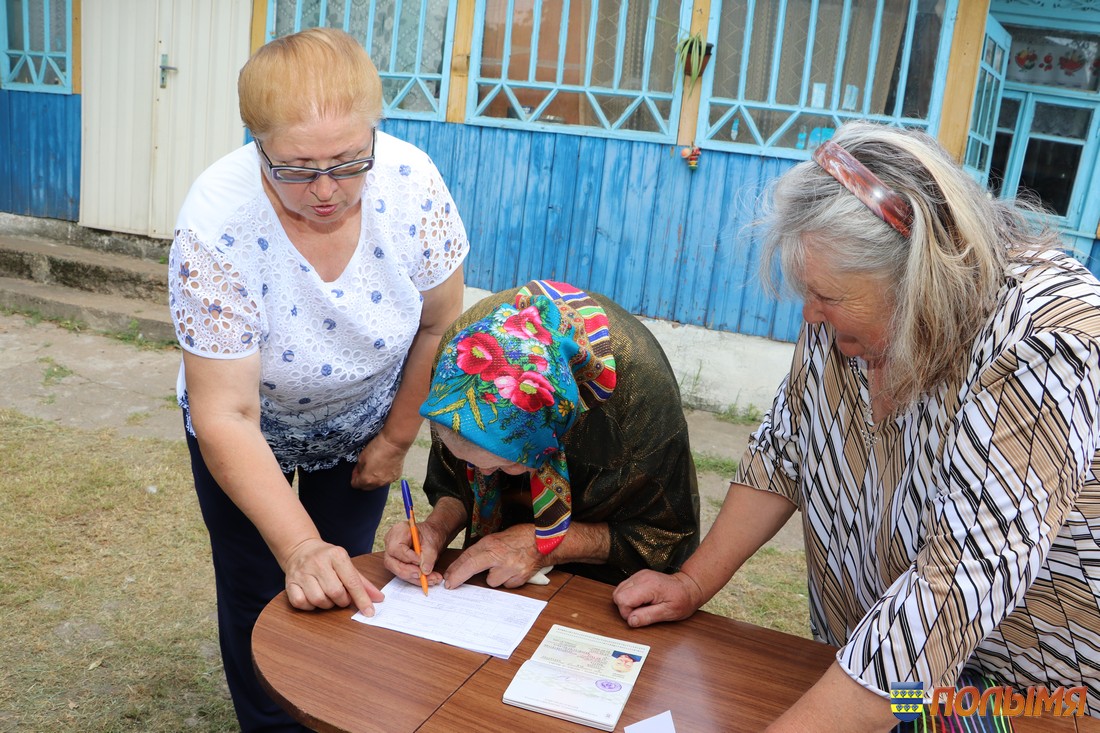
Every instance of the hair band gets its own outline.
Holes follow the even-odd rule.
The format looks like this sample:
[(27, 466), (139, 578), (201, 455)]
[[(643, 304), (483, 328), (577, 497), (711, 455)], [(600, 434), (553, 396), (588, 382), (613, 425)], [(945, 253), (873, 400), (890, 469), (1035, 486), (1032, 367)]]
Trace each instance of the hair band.
[(913, 213), (912, 208), (908, 201), (897, 192), (886, 185), (872, 172), (839, 144), (829, 140), (817, 147), (813, 154), (814, 161), (856, 197), (875, 215), (905, 237), (910, 236)]

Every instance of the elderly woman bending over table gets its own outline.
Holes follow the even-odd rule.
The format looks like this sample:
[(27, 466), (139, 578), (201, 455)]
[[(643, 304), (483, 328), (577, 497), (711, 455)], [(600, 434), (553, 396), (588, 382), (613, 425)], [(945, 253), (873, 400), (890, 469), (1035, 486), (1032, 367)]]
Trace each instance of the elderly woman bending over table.
[[(699, 513), (697, 482), (676, 378), (658, 342), (639, 320), (605, 297), (584, 292), (570, 285), (542, 280), (482, 299), (449, 328), (437, 357), (430, 391), (420, 413), (431, 421), (434, 436), (424, 488), (434, 510), (420, 523), (421, 557), (412, 552), (408, 523), (396, 523), (386, 534), (386, 567), (414, 584), (421, 568), (432, 584), (443, 582), (450, 588), (485, 570), (488, 584), (515, 587), (540, 574), (545, 566), (556, 566), (608, 583), (617, 583), (642, 568), (675, 571), (699, 544)], [(464, 529), (466, 551), (442, 573), (433, 569), (439, 552)]]
[(1099, 420), (1100, 370), (1100, 284), (1081, 264), (1058, 252), (1055, 235), (1036, 231), (1014, 204), (988, 197), (935, 141), (921, 133), (852, 122), (779, 180), (775, 189), (764, 268), (778, 260), (786, 279), (804, 299), (804, 322), (789, 374), (752, 440), (715, 525), (681, 572), (670, 576), (642, 571), (616, 588), (614, 599), (631, 627), (685, 618), (721, 588), (739, 568), (799, 508), (805, 529), (812, 631), (817, 639), (840, 647), (834, 666), (768, 730), (886, 731), (898, 722), (886, 698), (893, 682), (921, 682), (925, 691), (955, 686), (964, 670), (999, 686), (1087, 687), (1089, 715), (1100, 715), (1100, 546)]

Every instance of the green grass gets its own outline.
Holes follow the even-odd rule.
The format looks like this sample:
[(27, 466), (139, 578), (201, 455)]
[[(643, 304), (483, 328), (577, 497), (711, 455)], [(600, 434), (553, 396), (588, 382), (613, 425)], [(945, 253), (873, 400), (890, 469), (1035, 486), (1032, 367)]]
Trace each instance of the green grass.
[(0, 543), (0, 613), (6, 622), (0, 645), (5, 670), (0, 675), (0, 731), (226, 731), (236, 726), (220, 667), (208, 541), (198, 513), (184, 443), (116, 438), (109, 432), (77, 431), (0, 410), (0, 471), (5, 477), (0, 494), (4, 541)]
[(43, 385), (48, 387), (55, 385), (65, 378), (73, 374), (72, 370), (65, 366), (56, 362), (50, 357), (40, 357), (36, 361), (44, 366), (43, 373)]
[(173, 340), (148, 339), (141, 333), (139, 324), (137, 320), (131, 319), (126, 329), (119, 331), (102, 331), (103, 335), (128, 343), (143, 349), (158, 350), (177, 348), (177, 342)]
[(94, 331), (85, 323), (78, 320), (51, 318), (34, 309), (0, 307), (0, 314), (9, 315), (19, 315), (23, 316), (27, 324), (33, 326), (43, 322), (52, 323), (72, 333), (94, 333), (128, 343), (142, 349), (155, 350), (172, 349), (179, 347), (175, 340), (146, 339), (140, 331), (139, 323), (132, 318), (126, 329), (118, 330), (104, 330)]
[(734, 424), (743, 425), (758, 425), (763, 417), (763, 412), (753, 404), (743, 406), (734, 404), (715, 414), (718, 419)]
[(693, 452), (692, 454), (697, 472), (704, 473), (714, 473), (728, 478), (733, 476), (737, 469), (739, 462), (733, 459), (713, 455), (708, 453), (698, 452)]
[(806, 573), (804, 553), (800, 551), (785, 551), (765, 546), (746, 562), (729, 583), (704, 606), (702, 610), (810, 639)]

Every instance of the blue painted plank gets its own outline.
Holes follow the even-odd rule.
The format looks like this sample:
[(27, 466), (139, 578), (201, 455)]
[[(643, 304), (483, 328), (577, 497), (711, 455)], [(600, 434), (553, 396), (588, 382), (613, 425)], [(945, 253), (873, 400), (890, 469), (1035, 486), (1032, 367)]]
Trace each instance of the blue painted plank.
[[(572, 224), (577, 198), (578, 167), (581, 137), (569, 135), (548, 136), (554, 139), (554, 156), (551, 166), (544, 239), (541, 249), (541, 271), (547, 279), (558, 281), (566, 280), (566, 257), (572, 237)], [(533, 246), (533, 243), (525, 242), (525, 246)]]
[(788, 341), (796, 341), (800, 329), (803, 323), (802, 310), (802, 302), (792, 297), (788, 297), (779, 301), (776, 305), (774, 325), (769, 337), (775, 340)]
[(407, 137), (411, 134), (406, 120), (389, 118), (385, 118), (379, 124), (377, 128), (389, 134), (406, 141), (411, 142)]
[(495, 215), (494, 253), (492, 261), (492, 290), (497, 291), (521, 285), (530, 278), (518, 273), (518, 253), (524, 245), (522, 241), (523, 220), (526, 208), (531, 132), (501, 130), (499, 136), (501, 143), (493, 148), (494, 169), (492, 173), (500, 184), (500, 194), (493, 204)]
[[(773, 333), (777, 305), (776, 301), (763, 287), (757, 274), (759, 267), (759, 242), (754, 242), (754, 247), (750, 250), (752, 254), (751, 269), (746, 275), (745, 297), (741, 310), (742, 317), (738, 332), (753, 335), (767, 337)], [(761, 169), (760, 177), (761, 181), (770, 181), (792, 166), (788, 161), (772, 158), (755, 159)]]
[[(32, 164), (27, 171), (30, 189), (31, 216), (48, 217), (48, 203), (51, 177), (55, 175), (55, 170), (51, 160), (51, 150), (60, 142), (56, 139), (58, 130), (56, 126), (44, 127), (37, 123), (27, 125), (27, 138)], [(42, 121), (56, 119), (41, 99), (45, 94), (30, 94), (26, 120)]]
[[(32, 119), (29, 107), (30, 92), (12, 92), (14, 130), (18, 131), (18, 140), (11, 150), (13, 157), (13, 195), (14, 213), (32, 215), (32, 183), (30, 172), (35, 162), (31, 154), (33, 129), (37, 125), (29, 123)], [(32, 120), (37, 124), (40, 120)]]
[(15, 127), (11, 100), (12, 92), (0, 89), (0, 211), (14, 213), (14, 192), (13, 177), (14, 173), (13, 148), (15, 144)]
[(602, 190), (603, 162), (607, 140), (602, 138), (586, 137), (581, 140), (578, 151), (577, 174), (578, 182), (575, 199), (569, 245), (565, 254), (565, 273), (566, 281), (578, 287), (602, 293), (614, 299), (614, 292), (604, 292), (603, 285), (592, 278), (592, 262), (595, 243), (599, 201), (598, 196)]
[(731, 302), (739, 305), (744, 282), (744, 273), (735, 254), (744, 244), (747, 234), (745, 225), (752, 220), (753, 211), (744, 212), (735, 202), (749, 202), (750, 207), (756, 196), (747, 195), (752, 186), (740, 175), (743, 168), (741, 156), (722, 156), (721, 181), (724, 193), (720, 210), (720, 223), (712, 263), (712, 274), (710, 282), (710, 295), (705, 319), (701, 325), (711, 329), (729, 330), (725, 324), (730, 320)]
[(82, 150), (81, 129), (82, 131), (81, 100), (80, 95), (69, 95), (64, 97), (66, 110), (65, 121), (67, 131), (66, 138), (69, 143), (65, 157), (66, 165), (62, 189), (59, 193), (59, 202), (60, 208), (57, 214), (57, 218), (76, 222), (79, 217), (79, 205)]
[(430, 136), (425, 142), (425, 149), (432, 158), (448, 186), (461, 168), (463, 161), (469, 163), (469, 159), (465, 155), (469, 138), (473, 137), (473, 131), (466, 126), (437, 123), (423, 123), (431, 132)]
[(0, 210), (16, 214), (76, 221), (79, 202), (80, 96), (5, 90), (0, 90), (0, 122), (4, 128), (0, 135)]
[(758, 277), (752, 254), (755, 244), (753, 238), (758, 233), (751, 226), (758, 214), (757, 204), (766, 181), (761, 178), (762, 173), (758, 158), (741, 154), (727, 155), (725, 174), (727, 183), (722, 205), (728, 217), (715, 256), (715, 269), (724, 273), (725, 286), (715, 288), (711, 298), (706, 327), (715, 329), (733, 331), (738, 330), (746, 297), (745, 282)]
[(621, 201), (615, 203), (623, 223), (621, 236), (622, 242), (618, 272), (615, 284), (616, 301), (631, 313), (641, 312), (643, 295), (648, 275), (655, 270), (659, 275), (669, 269), (662, 258), (654, 262), (648, 261), (649, 247), (655, 202), (658, 196), (659, 178), (655, 175), (663, 152), (663, 146), (641, 144), (633, 147), (627, 186)]
[(533, 279), (552, 279), (543, 269), (551, 186), (551, 177), (555, 152), (556, 136), (535, 133), (528, 135), (529, 155), (527, 167), (527, 196), (522, 211), (523, 219), (518, 241), (514, 245), (513, 252), (516, 259), (517, 285)]
[(475, 237), (474, 227), (476, 214), (478, 188), (476, 182), (478, 178), (476, 163), (481, 158), (480, 151), (481, 141), (479, 129), (463, 128), (465, 134), (461, 137), (463, 148), (468, 160), (468, 165), (457, 168), (450, 166), (451, 171), (445, 178), (465, 227), (470, 245), (470, 253), (465, 263), (464, 270), (465, 282), (472, 286), (486, 288), (488, 286), (475, 282), (474, 272), (480, 259), (483, 255), (481, 243)]
[(480, 143), (475, 175), (470, 183), (472, 188), (476, 188), (477, 194), (466, 223), (471, 243), (471, 254), (467, 261), (471, 264), (467, 281), (476, 287), (496, 291), (496, 281), (493, 270), (496, 248), (501, 246), (499, 239), (499, 219), (502, 194), (502, 181), (498, 153), (505, 143), (506, 131), (490, 128), (480, 128)]
[(714, 174), (720, 177), (714, 185), (721, 188), (723, 205), (718, 208), (718, 228), (714, 241), (713, 255), (710, 264), (711, 269), (705, 317), (699, 324), (708, 328), (717, 328), (714, 324), (728, 317), (725, 311), (731, 293), (738, 294), (743, 287), (744, 275), (737, 268), (732, 255), (743, 243), (745, 225), (752, 221), (754, 212), (751, 207), (748, 212), (741, 211), (733, 202), (740, 200), (753, 207), (754, 196), (746, 196), (744, 182), (735, 172), (739, 170), (740, 162), (737, 156), (710, 156), (708, 167), (713, 164)]
[(630, 196), (628, 189), (630, 166), (630, 144), (617, 140), (608, 140), (602, 160), (603, 169), (598, 208), (595, 219), (595, 234), (591, 260), (591, 288), (618, 301), (617, 277), (619, 265), (623, 254), (623, 222), (626, 204)]
[(660, 194), (654, 199), (652, 219), (653, 225), (646, 252), (646, 257), (649, 269), (639, 312), (650, 317), (671, 320), (676, 292), (675, 270), (683, 259), (683, 227), (688, 188), (684, 183), (687, 179), (687, 169), (675, 147), (660, 146), (656, 177), (660, 182)]
[(706, 155), (694, 172), (684, 164), (689, 173), (689, 194), (686, 210), (687, 216), (684, 229), (685, 254), (679, 279), (675, 320), (700, 326), (706, 323), (709, 302), (715, 274), (714, 269), (715, 251), (721, 228), (721, 206), (714, 206), (715, 202), (723, 201), (725, 190), (725, 163), (723, 157)]

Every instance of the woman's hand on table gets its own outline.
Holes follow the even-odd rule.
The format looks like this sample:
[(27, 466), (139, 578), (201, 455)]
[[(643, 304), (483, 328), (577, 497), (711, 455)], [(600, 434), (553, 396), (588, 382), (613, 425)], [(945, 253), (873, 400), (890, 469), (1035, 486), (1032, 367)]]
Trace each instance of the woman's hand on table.
[(325, 609), (353, 605), (367, 616), (374, 616), (373, 604), (384, 600), (384, 595), (355, 568), (346, 550), (317, 538), (313, 538), (300, 543), (287, 557), (284, 567), (288, 600), (293, 607), (302, 610)]
[(447, 588), (457, 587), (478, 573), (488, 570), (486, 582), (491, 587), (517, 588), (525, 584), (545, 563), (545, 557), (538, 552), (534, 540), (534, 525), (520, 523), (484, 537), (463, 552), (448, 568), (443, 577)]
[(623, 619), (632, 627), (646, 626), (657, 622), (683, 620), (693, 614), (706, 599), (698, 585), (687, 573), (679, 572), (670, 575), (650, 570), (642, 570), (618, 585), (611, 596)]
[(380, 432), (362, 448), (352, 474), (351, 483), (354, 488), (368, 491), (389, 485), (400, 478), (408, 448), (403, 448), (389, 440)]
[(409, 523), (405, 521), (399, 522), (390, 527), (385, 536), (384, 543), (384, 566), (397, 577), (413, 584), (419, 584), (419, 573), (422, 568), (430, 586), (443, 582), (442, 574), (433, 570), (435, 564), (441, 551), (447, 546), (449, 539), (447, 532), (436, 522), (431, 521), (432, 514), (427, 519), (417, 524), (421, 552), (419, 558), (413, 548)]

